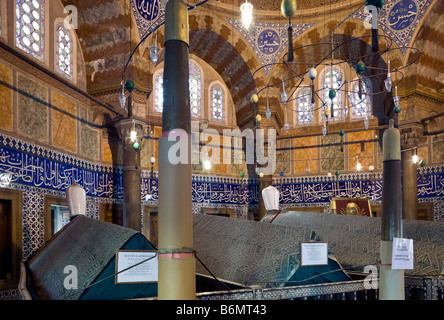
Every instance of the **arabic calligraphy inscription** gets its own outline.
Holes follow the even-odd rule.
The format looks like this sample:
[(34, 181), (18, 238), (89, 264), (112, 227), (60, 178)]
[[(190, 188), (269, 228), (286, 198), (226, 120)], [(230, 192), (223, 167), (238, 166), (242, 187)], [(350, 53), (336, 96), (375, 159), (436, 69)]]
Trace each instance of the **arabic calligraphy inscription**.
[(257, 41), (258, 47), (261, 52), (265, 54), (274, 54), (279, 48), (280, 44), (280, 40), (279, 36), (274, 30), (270, 29), (265, 29), (267, 30), (262, 31), (259, 36)]
[(159, 1), (157, 0), (134, 0), (137, 10), (142, 17), (147, 20), (155, 20), (158, 16), (160, 10)]
[(393, 7), (390, 11), (388, 19), (389, 25), (391, 29), (396, 30), (402, 30), (410, 26), (414, 21), (417, 15), (417, 11), (418, 11), (416, 3), (412, 0), (402, 0), (393, 6)]

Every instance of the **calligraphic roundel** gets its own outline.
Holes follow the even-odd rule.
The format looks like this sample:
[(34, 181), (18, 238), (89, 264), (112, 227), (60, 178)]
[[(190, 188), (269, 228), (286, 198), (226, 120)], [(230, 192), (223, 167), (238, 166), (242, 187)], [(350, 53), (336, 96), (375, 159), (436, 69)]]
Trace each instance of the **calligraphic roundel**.
[(390, 10), (388, 20), (389, 25), (391, 29), (399, 31), (404, 29), (408, 27), (413, 23), (416, 18), (418, 9), (416, 3), (412, 0), (402, 0), (394, 5), (392, 9)]
[(142, 17), (146, 20), (150, 21), (154, 20), (158, 17), (160, 9), (159, 0), (133, 0), (137, 9), (137, 10)]
[(273, 30), (269, 29), (262, 31), (258, 38), (257, 43), (259, 49), (262, 53), (267, 54), (274, 54), (278, 49), (280, 45), (280, 40), (279, 35)]

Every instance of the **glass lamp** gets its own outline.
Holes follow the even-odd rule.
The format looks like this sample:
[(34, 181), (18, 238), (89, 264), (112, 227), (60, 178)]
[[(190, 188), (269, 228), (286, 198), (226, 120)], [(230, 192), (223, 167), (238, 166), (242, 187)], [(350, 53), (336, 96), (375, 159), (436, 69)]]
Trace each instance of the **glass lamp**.
[(241, 5), (240, 8), (242, 16), (242, 22), (247, 30), (249, 28), (252, 22), (253, 16), (253, 5), (246, 0), (246, 2)]

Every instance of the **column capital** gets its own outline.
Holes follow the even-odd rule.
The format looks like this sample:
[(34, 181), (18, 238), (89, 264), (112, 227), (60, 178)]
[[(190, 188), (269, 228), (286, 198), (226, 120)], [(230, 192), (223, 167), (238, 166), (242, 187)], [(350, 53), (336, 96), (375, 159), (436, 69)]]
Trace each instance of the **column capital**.
[(138, 142), (140, 143), (142, 139), (143, 133), (142, 129), (145, 124), (143, 121), (137, 119), (131, 118), (126, 118), (115, 121), (115, 123), (114, 123), (120, 139), (123, 143), (125, 145), (131, 145), (135, 142), (132, 142), (131, 139), (130, 134), (134, 127), (136, 129)]
[(419, 122), (418, 124), (414, 123), (414, 124), (399, 125), (400, 134), (401, 138), (401, 149), (403, 150), (417, 147), (420, 140), (423, 136), (424, 132), (423, 131), (423, 127)]

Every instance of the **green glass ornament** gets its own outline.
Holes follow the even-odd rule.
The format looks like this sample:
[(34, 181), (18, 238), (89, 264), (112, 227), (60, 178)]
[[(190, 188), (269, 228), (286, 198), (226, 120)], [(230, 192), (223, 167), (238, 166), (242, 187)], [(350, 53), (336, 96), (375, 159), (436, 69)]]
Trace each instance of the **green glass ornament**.
[(135, 88), (135, 84), (133, 80), (129, 79), (128, 79), (125, 84), (126, 89), (129, 91), (133, 91)]
[(365, 69), (365, 64), (361, 61), (360, 61), (356, 64), (355, 69), (355, 71), (359, 74), (361, 74)]
[(375, 6), (375, 7), (380, 9), (382, 8), (384, 4), (384, 0), (367, 0), (366, 2), (366, 6), (371, 5)]

